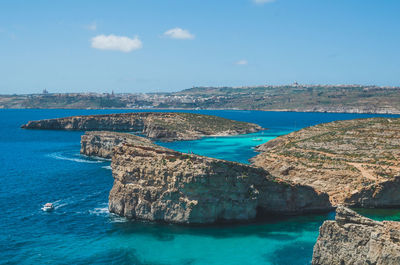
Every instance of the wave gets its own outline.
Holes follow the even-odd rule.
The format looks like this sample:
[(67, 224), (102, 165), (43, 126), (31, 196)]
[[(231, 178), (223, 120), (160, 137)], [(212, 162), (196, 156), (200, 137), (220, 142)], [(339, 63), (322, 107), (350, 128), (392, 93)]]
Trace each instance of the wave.
[(99, 207), (92, 209), (94, 210), (89, 210), (89, 214), (98, 216), (109, 217), (109, 221), (112, 223), (120, 223), (127, 222), (128, 220), (127, 218), (119, 216), (113, 213), (111, 213), (109, 212), (108, 203), (104, 203)]
[(107, 207), (101, 207), (92, 209), (94, 210), (89, 210), (89, 213), (94, 215), (101, 216), (106, 215), (108, 216), (110, 214), (108, 209), (108, 205)]
[(102, 166), (102, 168), (110, 170), (112, 170), (111, 166)]
[(92, 163), (90, 164), (97, 163), (102, 163), (105, 161), (96, 160), (92, 160), (77, 158), (67, 157), (63, 155), (59, 152), (55, 152), (48, 155), (46, 156), (59, 160), (63, 160), (76, 162), (81, 163)]
[(114, 223), (121, 223), (128, 222), (128, 219), (124, 217), (119, 216), (115, 214), (111, 213), (110, 215), (111, 219), (111, 222)]

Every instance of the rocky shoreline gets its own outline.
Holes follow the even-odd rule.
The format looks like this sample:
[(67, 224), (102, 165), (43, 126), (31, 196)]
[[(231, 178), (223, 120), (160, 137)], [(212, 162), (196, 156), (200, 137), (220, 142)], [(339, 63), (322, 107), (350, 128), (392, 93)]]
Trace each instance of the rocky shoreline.
[(316, 245), (315, 243), (312, 264), (315, 265), (322, 265), (341, 264), (351, 265), (364, 264), (387, 265), (396, 265), (400, 264), (400, 222), (385, 221), (381, 222), (375, 221), (362, 216), (347, 208), (341, 206), (336, 209), (336, 216), (335, 221), (325, 221), (320, 228), (320, 232)]
[(102, 115), (75, 116), (62, 118), (41, 120), (37, 121), (30, 121), (26, 124), (22, 125), (21, 128), (26, 129), (66, 130), (97, 131), (112, 131), (140, 133), (150, 139), (164, 141), (192, 140), (199, 139), (206, 136), (219, 135), (233, 135), (251, 133), (264, 129), (256, 124), (231, 120), (215, 116), (189, 113), (175, 112), (166, 113), (162, 112), (138, 112), (136, 113), (108, 114)]
[(332, 210), (327, 194), (316, 192), (312, 187), (296, 184), (273, 177), (265, 170), (248, 165), (196, 155), (177, 152), (155, 145), (150, 145), (143, 143), (131, 144), (125, 143), (114, 148), (114, 153), (112, 159), (112, 165), (114, 184), (109, 197), (109, 211), (129, 218), (187, 224), (196, 223), (202, 224), (228, 221), (240, 221), (253, 220), (257, 215), (274, 214), (300, 214), (308, 212), (325, 211)]
[[(243, 222), (267, 215), (289, 215), (329, 211), (336, 207), (336, 221), (325, 221), (320, 228), (320, 234), (314, 249), (312, 264), (400, 264), (400, 224), (396, 222), (379, 222), (363, 217), (343, 206), (372, 208), (400, 206), (400, 163), (398, 149), (400, 145), (400, 119), (386, 118), (375, 118), (333, 122), (310, 127), (277, 138), (257, 147), (260, 154), (252, 159), (253, 164), (249, 165), (174, 151), (155, 144), (149, 139), (132, 134), (102, 130), (113, 130), (140, 131), (152, 139), (172, 140), (195, 139), (201, 135), (226, 134), (237, 134), (241, 132), (262, 129), (257, 125), (226, 120), (223, 126), (216, 127), (210, 124), (200, 130), (208, 121), (217, 120), (206, 116), (194, 126), (186, 127), (190, 119), (181, 114), (157, 114), (151, 113), (143, 116), (128, 114), (71, 117), (67, 118), (30, 122), (24, 128), (34, 129), (101, 130), (86, 132), (81, 138), (81, 154), (112, 159), (111, 165), (114, 182), (109, 195), (109, 212), (132, 219), (181, 224), (210, 224), (222, 222)], [(184, 128), (180, 135), (178, 128)]]

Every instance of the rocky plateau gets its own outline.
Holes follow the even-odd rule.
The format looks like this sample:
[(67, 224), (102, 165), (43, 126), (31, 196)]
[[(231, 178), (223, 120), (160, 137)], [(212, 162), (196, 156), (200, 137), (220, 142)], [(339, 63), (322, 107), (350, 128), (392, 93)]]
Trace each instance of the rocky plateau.
[(333, 122), (310, 127), (279, 137), (259, 146), (258, 149), (261, 153), (252, 159), (253, 164), (263, 168), (278, 178), (292, 181), (299, 184), (311, 186), (318, 191), (328, 193), (333, 206), (342, 205), (353, 207), (375, 208), (380, 207), (400, 207), (400, 118), (368, 118)]

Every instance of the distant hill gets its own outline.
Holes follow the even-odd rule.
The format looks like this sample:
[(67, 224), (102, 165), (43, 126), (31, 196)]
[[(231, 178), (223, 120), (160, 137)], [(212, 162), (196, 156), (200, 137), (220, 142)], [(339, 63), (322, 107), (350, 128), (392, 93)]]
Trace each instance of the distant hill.
[(104, 94), (90, 93), (56, 94), (8, 95), (0, 96), (0, 108), (149, 108), (178, 109), (243, 109), (250, 110), (283, 111), (328, 112), (369, 113), (383, 113), (400, 114), (400, 87), (387, 87), (352, 85), (302, 85), (294, 84), (283, 86), (224, 87), (196, 87), (177, 92), (171, 93), (125, 94)]

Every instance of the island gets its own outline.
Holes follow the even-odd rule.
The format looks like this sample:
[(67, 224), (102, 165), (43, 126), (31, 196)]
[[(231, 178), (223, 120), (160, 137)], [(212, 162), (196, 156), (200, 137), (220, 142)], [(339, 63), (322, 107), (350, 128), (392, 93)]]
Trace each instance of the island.
[(310, 186), (321, 192), (328, 193), (333, 206), (343, 205), (354, 207), (372, 208), (383, 207), (400, 207), (400, 118), (367, 118), (332, 122), (309, 127), (274, 139), (258, 147), (261, 153), (252, 159), (254, 165), (264, 168), (274, 176), (300, 184)]
[(261, 126), (251, 123), (236, 121), (215, 116), (190, 113), (174, 112), (138, 112), (134, 113), (109, 114), (101, 115), (74, 116), (64, 118), (48, 119), (36, 121), (30, 121), (21, 127), (25, 129), (73, 130), (92, 131), (109, 131), (132, 132), (143, 135), (153, 140), (166, 141), (193, 140), (208, 136), (224, 136), (251, 133), (259, 131), (263, 129)]
[(317, 242), (314, 247), (312, 265), (325, 265), (338, 264), (353, 265), (364, 264), (387, 265), (396, 265), (400, 264), (400, 222), (387, 221), (379, 222), (362, 216), (347, 208), (341, 206), (336, 209), (336, 216), (335, 221), (325, 221), (320, 228), (320, 233)]

